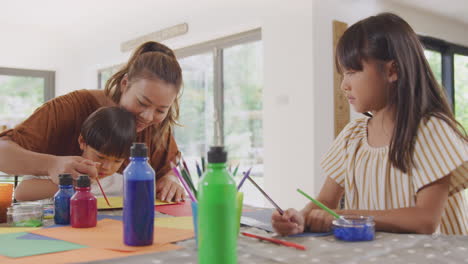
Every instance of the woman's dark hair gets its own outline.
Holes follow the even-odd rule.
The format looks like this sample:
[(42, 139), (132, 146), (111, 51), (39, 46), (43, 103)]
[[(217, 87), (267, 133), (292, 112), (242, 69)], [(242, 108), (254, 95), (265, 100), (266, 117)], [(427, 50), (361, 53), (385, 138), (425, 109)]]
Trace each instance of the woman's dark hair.
[(389, 157), (391, 164), (405, 173), (415, 166), (413, 156), (417, 132), (421, 122), (427, 122), (431, 116), (443, 119), (462, 139), (467, 140), (463, 127), (456, 121), (449, 105), (442, 87), (438, 84), (425, 57), (423, 47), (415, 33), (408, 23), (398, 16), (391, 13), (383, 13), (359, 21), (347, 29), (339, 41), (336, 50), (335, 64), (339, 73), (346, 69), (358, 71), (363, 71), (363, 61), (375, 60), (382, 63), (393, 61), (397, 70), (398, 80), (394, 83), (395, 87), (390, 91), (388, 104), (394, 106), (396, 111), (395, 124), (389, 150)]
[[(119, 104), (122, 95), (121, 82), (123, 78), (127, 75), (129, 84), (140, 79), (160, 80), (175, 86), (177, 95), (166, 117), (155, 130), (155, 139), (166, 138), (167, 134), (171, 132), (171, 127), (176, 124), (179, 117), (179, 94), (182, 84), (182, 70), (172, 50), (163, 44), (152, 41), (144, 43), (135, 50), (126, 65), (111, 77), (106, 83), (104, 91), (106, 95), (110, 97), (115, 103)], [(156, 145), (166, 147), (164, 144), (168, 140), (156, 140)]]
[(91, 114), (84, 122), (81, 128), (81, 135), (83, 138), (85, 143), (103, 154), (119, 158), (125, 158), (129, 157), (131, 144), (136, 140), (136, 123), (134, 115), (123, 108), (117, 107), (102, 107)]

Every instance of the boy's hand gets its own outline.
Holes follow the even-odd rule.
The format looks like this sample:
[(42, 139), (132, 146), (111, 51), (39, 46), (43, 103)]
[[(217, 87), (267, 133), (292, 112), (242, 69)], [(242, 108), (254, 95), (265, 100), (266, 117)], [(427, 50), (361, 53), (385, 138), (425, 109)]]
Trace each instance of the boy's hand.
[(183, 200), (185, 200), (185, 191), (182, 186), (178, 183), (178, 181), (177, 177), (171, 174), (167, 174), (162, 177), (156, 181), (156, 194), (157, 198), (163, 201), (168, 201), (168, 202), (172, 201), (179, 202)]
[(85, 159), (79, 156), (54, 156), (51, 163), (49, 167), (48, 174), (50, 178), (55, 184), (59, 183), (58, 175), (64, 173), (70, 173), (74, 179), (77, 179), (78, 175), (85, 174), (89, 175), (92, 180), (98, 175), (95, 162)]
[(327, 212), (321, 209), (312, 209), (308, 214), (306, 218), (306, 227), (313, 232), (328, 232), (331, 230), (332, 222), (335, 218), (335, 217), (331, 215)]
[(304, 218), (301, 213), (294, 209), (290, 208), (290, 209), (286, 210), (283, 215), (280, 215), (278, 211), (275, 211), (272, 216), (272, 225), (277, 233), (283, 236), (292, 235), (304, 232)]

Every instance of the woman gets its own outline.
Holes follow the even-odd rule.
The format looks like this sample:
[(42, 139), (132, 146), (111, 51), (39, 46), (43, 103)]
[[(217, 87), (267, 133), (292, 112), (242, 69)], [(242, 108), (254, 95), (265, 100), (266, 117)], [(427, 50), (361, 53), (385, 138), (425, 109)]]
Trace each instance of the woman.
[[(184, 198), (184, 190), (178, 183), (177, 178), (171, 173), (170, 162), (175, 160), (179, 154), (177, 146), (172, 133), (172, 128), (178, 119), (179, 111), (179, 95), (182, 83), (182, 71), (172, 50), (158, 42), (146, 42), (137, 49), (123, 68), (109, 79), (104, 90), (81, 90), (72, 92), (49, 101), (39, 108), (25, 121), (13, 129), (5, 131), (0, 134), (0, 171), (12, 174), (49, 175), (54, 183), (58, 184), (58, 173), (71, 173), (75, 178), (80, 174), (88, 174), (93, 178), (97, 176), (96, 163), (79, 156), (81, 151), (77, 142), (81, 127), (85, 119), (98, 108), (105, 106), (121, 106), (136, 116), (137, 124), (137, 141), (146, 143), (149, 149), (149, 155), (150, 163), (156, 172), (156, 186), (157, 198), (167, 201), (174, 200), (178, 201)], [(121, 166), (120, 173), (128, 162)]]

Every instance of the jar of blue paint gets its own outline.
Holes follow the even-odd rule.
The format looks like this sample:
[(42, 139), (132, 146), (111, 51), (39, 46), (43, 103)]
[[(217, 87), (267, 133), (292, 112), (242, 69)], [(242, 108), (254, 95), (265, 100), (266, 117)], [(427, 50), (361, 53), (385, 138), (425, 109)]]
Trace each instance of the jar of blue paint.
[(368, 216), (348, 215), (343, 217), (339, 219), (333, 220), (332, 227), (335, 238), (345, 241), (370, 241), (374, 239), (375, 235), (375, 224), (374, 220), (372, 216)]

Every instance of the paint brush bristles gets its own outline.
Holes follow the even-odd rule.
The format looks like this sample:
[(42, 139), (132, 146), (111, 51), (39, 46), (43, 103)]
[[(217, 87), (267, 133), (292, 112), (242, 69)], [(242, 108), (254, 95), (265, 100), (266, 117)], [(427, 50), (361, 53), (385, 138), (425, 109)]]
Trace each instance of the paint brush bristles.
[(196, 198), (195, 197), (192, 192), (188, 186), (186, 182), (180, 174), (176, 167), (175, 167), (173, 162), (171, 162), (171, 167), (173, 171), (181, 182), (183, 186), (187, 192), (190, 198), (193, 202), (197, 202)]

